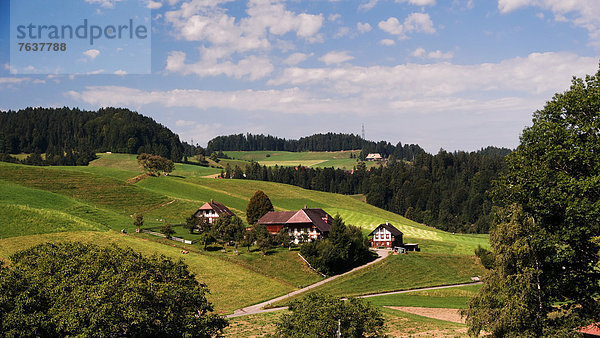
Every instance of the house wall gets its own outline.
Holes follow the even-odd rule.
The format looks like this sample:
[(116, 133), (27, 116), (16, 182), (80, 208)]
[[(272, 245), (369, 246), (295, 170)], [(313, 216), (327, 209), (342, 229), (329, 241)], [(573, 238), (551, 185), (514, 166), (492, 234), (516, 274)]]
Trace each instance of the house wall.
[(315, 227), (309, 223), (310, 224), (288, 225), (287, 224), (288, 234), (294, 238), (294, 243), (297, 244), (300, 242), (300, 236), (303, 234), (308, 234), (309, 241), (318, 240), (321, 236), (321, 232)]
[(195, 215), (198, 217), (205, 217), (209, 219), (209, 223), (211, 224), (220, 216), (213, 210), (201, 210)]
[[(380, 228), (376, 229), (370, 242), (372, 247), (378, 247), (382, 246), (388, 248), (390, 248), (397, 244), (398, 238), (396, 238), (386, 229), (382, 227), (378, 227)], [(401, 238), (399, 238), (400, 241), (401, 243)]]

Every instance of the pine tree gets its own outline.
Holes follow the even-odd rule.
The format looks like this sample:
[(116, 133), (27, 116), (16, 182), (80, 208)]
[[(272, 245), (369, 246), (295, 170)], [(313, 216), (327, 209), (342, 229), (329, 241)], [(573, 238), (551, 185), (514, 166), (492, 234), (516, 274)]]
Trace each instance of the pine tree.
[(254, 224), (263, 216), (270, 211), (274, 211), (273, 206), (268, 196), (262, 191), (258, 190), (251, 198), (248, 203), (246, 211), (247, 221), (250, 225)]

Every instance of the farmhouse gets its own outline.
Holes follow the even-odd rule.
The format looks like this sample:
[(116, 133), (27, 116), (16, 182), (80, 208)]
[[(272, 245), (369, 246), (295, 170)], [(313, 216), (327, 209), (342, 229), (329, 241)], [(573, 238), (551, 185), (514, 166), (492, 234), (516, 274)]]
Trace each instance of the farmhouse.
[(369, 161), (378, 161), (383, 159), (381, 155), (378, 153), (370, 153), (366, 156), (366, 160)]
[(258, 223), (265, 226), (268, 231), (272, 234), (277, 234), (284, 226), (290, 235), (294, 237), (297, 244), (300, 240), (301, 236), (305, 234), (308, 240), (315, 240), (326, 236), (329, 232), (332, 221), (332, 217), (322, 209), (318, 208), (305, 208), (298, 211), (273, 211), (269, 212), (259, 219)]
[(370, 233), (369, 236), (373, 236), (370, 241), (371, 247), (377, 248), (378, 247), (392, 248), (402, 246), (403, 244), (403, 238), (402, 240), (403, 233), (392, 225), (387, 222), (385, 224), (381, 224)]
[(211, 201), (205, 204), (198, 209), (194, 215), (197, 217), (203, 217), (208, 218), (210, 224), (212, 224), (218, 217), (223, 215), (234, 216), (234, 213), (228, 209), (225, 205), (221, 204), (222, 203), (214, 202), (211, 198)]

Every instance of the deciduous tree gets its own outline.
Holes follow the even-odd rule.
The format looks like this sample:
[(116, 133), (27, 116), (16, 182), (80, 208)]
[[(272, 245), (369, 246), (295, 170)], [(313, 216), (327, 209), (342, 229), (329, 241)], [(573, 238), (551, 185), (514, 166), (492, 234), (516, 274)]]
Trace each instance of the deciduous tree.
[(534, 114), (533, 125), (524, 130), (518, 150), (507, 157), (508, 169), (494, 189), (494, 198), (503, 208), (498, 214), (496, 225), (489, 236), (494, 258), (493, 270), (484, 280), (485, 284), (478, 295), (470, 302), (466, 315), (473, 334), (483, 329), (497, 336), (506, 336), (526, 334), (537, 336), (551, 336), (567, 334), (575, 327), (600, 318), (600, 306), (595, 298), (600, 292), (600, 272), (597, 267), (599, 245), (592, 239), (600, 234), (600, 72), (593, 76), (588, 76), (584, 79), (573, 79), (570, 89), (562, 94), (557, 94), (542, 109)]
[(207, 287), (199, 283), (183, 262), (175, 262), (164, 256), (145, 257), (129, 249), (124, 249), (114, 246), (107, 247), (78, 243), (63, 243), (57, 244), (45, 243), (17, 253), (10, 257), (11, 266), (0, 268), (0, 330), (3, 336), (40, 336), (44, 337), (89, 336), (117, 337), (134, 336), (151, 336), (178, 337), (185, 336), (208, 337), (218, 335), (227, 324), (225, 319), (212, 313), (213, 307), (206, 299)]

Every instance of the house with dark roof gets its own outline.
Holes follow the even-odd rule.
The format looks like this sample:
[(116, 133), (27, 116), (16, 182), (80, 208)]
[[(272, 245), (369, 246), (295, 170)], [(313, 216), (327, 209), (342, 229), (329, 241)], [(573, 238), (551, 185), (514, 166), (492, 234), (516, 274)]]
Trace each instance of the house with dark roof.
[(387, 222), (385, 224), (381, 224), (371, 232), (368, 236), (373, 236), (370, 240), (371, 247), (375, 248), (380, 247), (390, 248), (399, 247), (403, 245), (403, 233), (391, 224)]
[(332, 221), (332, 217), (326, 212), (319, 208), (305, 208), (298, 211), (273, 211), (269, 212), (259, 219), (258, 223), (265, 226), (268, 231), (272, 234), (277, 234), (282, 228), (286, 228), (290, 236), (294, 237), (297, 244), (301, 235), (306, 234), (309, 240), (314, 240), (319, 239), (328, 235)]
[(194, 215), (197, 217), (203, 217), (208, 218), (210, 224), (212, 224), (218, 217), (223, 216), (234, 216), (234, 213), (231, 211), (224, 205), (218, 202), (214, 202), (211, 198), (211, 201), (206, 203), (199, 208)]

